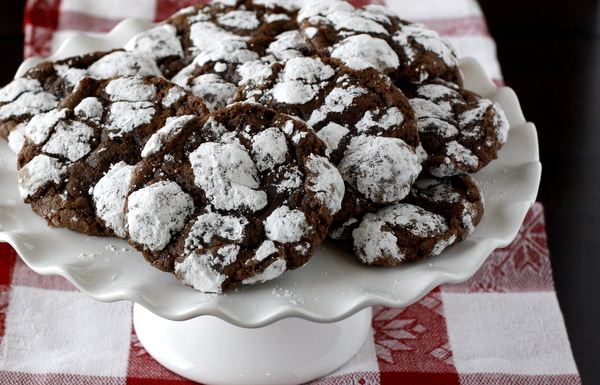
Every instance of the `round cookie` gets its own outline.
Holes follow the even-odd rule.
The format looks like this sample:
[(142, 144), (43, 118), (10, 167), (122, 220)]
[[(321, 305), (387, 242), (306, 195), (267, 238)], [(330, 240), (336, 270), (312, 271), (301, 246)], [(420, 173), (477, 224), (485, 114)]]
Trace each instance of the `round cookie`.
[(47, 220), (50, 225), (59, 226), (93, 235), (112, 235), (125, 236), (122, 216), (124, 200), (132, 168), (141, 158), (141, 148), (152, 134), (169, 124), (179, 116), (201, 115), (209, 113), (202, 99), (187, 94), (184, 90), (162, 78), (133, 75), (104, 80), (85, 78), (79, 82), (76, 90), (62, 101), (58, 107), (31, 119), (25, 127), (25, 143), (18, 157), (18, 187), (25, 202), (30, 204), (34, 212)]
[(183, 9), (164, 22), (174, 26), (181, 41), (184, 51), (185, 65), (190, 64), (193, 58), (212, 44), (230, 40), (248, 41), (252, 38), (261, 37), (273, 37), (285, 31), (298, 28), (296, 22), (297, 8), (293, 2), (273, 0), (221, 0), (198, 5)]
[(467, 174), (443, 178), (419, 178), (404, 201), (398, 204), (385, 206), (381, 208), (333, 225), (330, 230), (330, 236), (355, 255), (360, 262), (371, 265), (396, 266), (406, 261), (420, 259), (440, 254), (444, 249), (472, 234), (483, 214), (483, 194), (476, 181)]
[(146, 156), (135, 170), (126, 210), (126, 227), (130, 243), (142, 252), (148, 261), (161, 270), (173, 272), (183, 283), (203, 292), (220, 292), (235, 285), (256, 283), (275, 278), (287, 270), (298, 268), (306, 263), (326, 235), (334, 213), (340, 209), (344, 185), (338, 170), (325, 158), (325, 145), (303, 122), (254, 104), (238, 103), (204, 117), (192, 119), (171, 135), (162, 135), (158, 131), (143, 151)]
[(70, 94), (79, 81), (85, 77), (103, 79), (126, 75), (141, 75), (158, 76), (162, 75), (154, 60), (139, 54), (122, 50), (97, 52), (56, 61), (43, 62), (30, 69), (21, 77), (14, 80), (0, 90), (0, 137), (11, 140), (11, 148), (18, 150), (23, 141), (23, 123), (27, 123), (32, 117), (56, 108), (62, 99)]
[(454, 175), (466, 172), (475, 173), (497, 157), (497, 153), (506, 141), (509, 125), (502, 108), (498, 104), (446, 81), (435, 79), (420, 85), (401, 85), (416, 113), (416, 119), (422, 145), (427, 155), (422, 167), (433, 175), (439, 177)]
[(310, 4), (302, 8), (298, 14), (297, 20), (308, 47), (323, 57), (332, 57), (340, 59), (349, 66), (356, 69), (374, 68), (387, 74), (394, 80), (402, 79), (419, 84), (426, 79), (439, 77), (462, 84), (462, 77), (458, 68), (458, 61), (449, 42), (434, 31), (421, 24), (412, 23), (402, 20), (387, 8), (375, 5), (370, 5), (360, 8), (356, 8), (346, 1), (329, 0)]
[(298, 30), (290, 30), (273, 37), (259, 37), (244, 41), (231, 39), (211, 44), (196, 56), (192, 63), (180, 71), (172, 80), (193, 94), (201, 97), (206, 100), (210, 107), (214, 110), (224, 107), (231, 102), (239, 86), (261, 75), (264, 70), (272, 63), (294, 57), (311, 56)]
[(283, 62), (274, 63), (265, 71), (263, 76), (252, 80), (241, 87), (234, 101), (252, 101), (284, 113), (295, 116), (305, 121), (327, 145), (327, 154), (340, 171), (348, 186), (345, 200), (354, 204), (343, 204), (345, 208), (352, 208), (353, 212), (342, 211), (341, 216), (349, 217), (366, 208), (356, 202), (376, 204), (397, 203), (405, 196), (421, 170), (418, 153), (419, 138), (416, 130), (413, 111), (404, 94), (384, 75), (372, 68), (356, 71), (346, 66), (338, 59), (313, 57), (296, 57)]

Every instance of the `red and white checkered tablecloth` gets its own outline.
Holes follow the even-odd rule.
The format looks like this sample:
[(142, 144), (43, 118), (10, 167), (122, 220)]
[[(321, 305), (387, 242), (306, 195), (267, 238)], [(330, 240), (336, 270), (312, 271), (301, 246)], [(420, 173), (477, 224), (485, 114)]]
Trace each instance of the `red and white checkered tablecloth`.
[[(361, 350), (349, 363), (327, 377), (314, 381), (313, 385), (354, 384), (524, 384), (572, 385), (581, 383), (573, 357), (554, 288), (547, 245), (542, 204), (536, 203), (530, 210), (516, 239), (510, 246), (495, 251), (475, 276), (462, 284), (444, 284), (411, 306), (397, 309), (378, 306), (374, 308), (373, 333)], [(39, 275), (30, 270), (7, 244), (0, 243), (0, 384), (120, 384), (181, 385), (191, 383), (162, 367), (148, 355), (140, 344), (132, 327), (132, 303), (126, 301), (111, 303), (96, 302), (80, 292), (62, 277)], [(75, 31), (99, 33), (108, 31), (127, 16), (160, 21), (180, 8), (192, 4), (194, 0), (28, 0), (25, 14), (26, 56), (47, 56)], [(475, 56), (498, 84), (503, 82), (495, 51), (495, 44), (488, 31), (483, 14), (475, 0), (373, 0), (391, 7), (406, 20), (422, 22), (444, 34), (453, 42), (459, 56)], [(370, 0), (355, 0), (354, 5), (363, 5)]]

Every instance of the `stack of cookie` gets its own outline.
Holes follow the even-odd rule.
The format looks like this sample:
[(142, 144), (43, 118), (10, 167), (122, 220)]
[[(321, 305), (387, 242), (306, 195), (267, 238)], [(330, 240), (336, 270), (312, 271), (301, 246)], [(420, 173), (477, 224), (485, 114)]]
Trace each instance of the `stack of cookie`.
[(483, 196), (478, 184), (470, 175), (490, 163), (506, 140), (508, 124), (499, 106), (463, 88), (456, 57), (447, 40), (422, 25), (406, 22), (382, 6), (355, 7), (344, 1), (326, 1), (300, 8), (283, 0), (222, 0), (183, 9), (161, 24), (132, 38), (123, 48), (39, 64), (0, 90), (0, 134), (18, 155), (18, 185), (22, 197), (47, 223), (92, 235), (118, 236), (136, 247), (154, 267), (174, 273), (183, 283), (203, 292), (219, 293), (237, 285), (264, 282), (305, 264), (328, 235), (366, 264), (390, 266), (439, 254), (447, 247), (471, 235), (483, 214)]

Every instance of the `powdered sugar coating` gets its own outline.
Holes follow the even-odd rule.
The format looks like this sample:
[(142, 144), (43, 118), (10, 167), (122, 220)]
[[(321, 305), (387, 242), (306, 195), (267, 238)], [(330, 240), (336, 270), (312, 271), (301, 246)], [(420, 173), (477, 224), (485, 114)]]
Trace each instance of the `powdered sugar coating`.
[(351, 12), (355, 9), (350, 3), (343, 1), (329, 1), (325, 1), (315, 2), (309, 5), (302, 7), (299, 12), (297, 17), (297, 21), (300, 22), (307, 19), (319, 16), (324, 16), (332, 14), (338, 12)]
[(388, 72), (392, 69), (397, 68), (400, 64), (398, 56), (389, 44), (385, 40), (364, 34), (361, 34), (348, 37), (332, 47), (331, 57), (340, 59), (351, 68), (358, 70), (362, 70), (368, 68), (374, 68), (383, 72)]
[(126, 237), (124, 221), (124, 213), (126, 198), (128, 192), (133, 171), (135, 167), (127, 164), (122, 161), (112, 165), (107, 173), (99, 180), (97, 184), (90, 189), (90, 193), (94, 203), (97, 215), (105, 222), (106, 226), (114, 232), (118, 236), (122, 238)]
[(233, 40), (240, 40), (244, 41), (249, 39), (246, 37), (242, 37), (224, 29), (211, 22), (198, 22), (190, 25), (190, 38), (193, 44), (194, 50), (201, 51), (206, 49), (211, 45), (216, 43), (217, 44), (222, 41)]
[(273, 9), (276, 7), (278, 7), (288, 11), (294, 11), (298, 9), (298, 6), (293, 2), (285, 0), (253, 0), (254, 4), (263, 6), (267, 8), (268, 9)]
[(110, 98), (111, 101), (128, 101), (132, 102), (149, 101), (155, 98), (157, 91), (156, 87), (153, 84), (145, 82), (143, 76), (127, 76), (123, 77), (118, 77), (112, 80), (107, 84), (105, 89)]
[(216, 74), (209, 73), (192, 78), (190, 82), (188, 77), (181, 82), (174, 80), (180, 85), (186, 89), (191, 93), (204, 99), (209, 107), (212, 111), (225, 107), (230, 101), (237, 90), (237, 86), (224, 80), (223, 78)]
[(290, 30), (282, 33), (276, 36), (276, 40), (271, 43), (266, 49), (266, 53), (273, 55), (278, 60), (285, 60), (297, 57), (305, 56), (304, 53), (308, 50), (304, 40), (298, 30)]
[(17, 172), (17, 179), (18, 187), (21, 198), (26, 199), (34, 195), (44, 186), (52, 182), (56, 184), (61, 183), (67, 172), (67, 168), (64, 162), (44, 154), (40, 154), (35, 157)]
[(248, 45), (243, 41), (232, 39), (227, 39), (229, 40), (219, 41), (208, 46), (201, 52), (196, 57), (192, 63), (196, 65), (201, 66), (210, 61), (221, 61), (227, 63), (243, 63), (248, 61), (257, 60), (259, 57), (257, 53), (248, 49)]
[(271, 92), (273, 99), (277, 102), (291, 104), (301, 104), (306, 103), (314, 99), (322, 87), (321, 82), (334, 76), (335, 72), (331, 67), (319, 60), (311, 58), (299, 57), (301, 58), (292, 58), (285, 63), (285, 67), (279, 76), (279, 80), (274, 86)]
[(376, 203), (396, 203), (406, 196), (421, 170), (419, 159), (414, 149), (401, 139), (393, 138), (366, 136), (361, 136), (352, 139), (344, 158), (340, 161), (338, 168), (343, 178), (354, 188)]
[(143, 101), (141, 102), (116, 102), (112, 104), (109, 109), (109, 117), (108, 121), (109, 129), (109, 137), (112, 139), (123, 136), (123, 135), (132, 131), (136, 128), (144, 124), (149, 124), (152, 120), (156, 112), (153, 102)]
[(21, 123), (16, 126), (9, 134), (7, 139), (9, 147), (15, 154), (18, 154), (22, 149), (26, 139), (25, 136), (25, 124)]
[(176, 87), (171, 87), (168, 92), (166, 96), (163, 98), (162, 103), (163, 106), (168, 108), (173, 106), (179, 101), (186, 96), (186, 92), (182, 88)]
[(116, 51), (104, 56), (89, 66), (88, 71), (91, 77), (99, 79), (108, 79), (119, 76), (132, 75), (162, 76), (162, 73), (157, 66), (155, 61), (148, 57), (131, 52), (123, 51)]
[(349, 129), (341, 125), (334, 122), (329, 122), (326, 126), (319, 130), (317, 134), (320, 139), (324, 141), (327, 146), (326, 154), (329, 155), (334, 151), (338, 150), (341, 142), (344, 137), (350, 133)]
[(191, 252), (199, 247), (210, 246), (215, 238), (222, 239), (232, 242), (242, 241), (245, 229), (248, 224), (248, 220), (244, 218), (230, 215), (223, 215), (216, 212), (208, 212), (200, 215), (195, 219), (193, 225), (186, 236), (185, 243), (185, 249)]
[(184, 116), (168, 118), (165, 125), (157, 131), (148, 139), (141, 152), (141, 157), (147, 157), (161, 150), (163, 144), (174, 137), (182, 128), (186, 123), (195, 117), (192, 115), (184, 115)]
[[(431, 52), (439, 58), (449, 67), (456, 67), (458, 64), (457, 59), (449, 42), (436, 32), (419, 23), (403, 25), (401, 29), (393, 38), (395, 40), (400, 42), (408, 41), (409, 37), (422, 46), (426, 50)], [(407, 44), (403, 48), (411, 53), (406, 56), (411, 57), (416, 57), (418, 54)]]
[(193, 210), (193, 199), (175, 182), (164, 181), (155, 183), (135, 191), (129, 195), (127, 202), (126, 225), (127, 232), (131, 240), (151, 250), (161, 250), (170, 242), (173, 233), (180, 231), (186, 223)]
[(83, 122), (73, 121), (67, 122), (61, 121), (54, 127), (54, 132), (42, 148), (43, 151), (48, 154), (58, 155), (67, 159), (73, 163), (86, 155), (91, 151), (90, 140), (94, 134), (94, 129)]
[(104, 107), (98, 98), (94, 97), (85, 97), (74, 109), (75, 116), (86, 119), (94, 121), (97, 123), (99, 123), (104, 113)]
[[(327, 20), (332, 24), (333, 28), (339, 31), (342, 30), (349, 30), (361, 33), (390, 34), (382, 25), (380, 20), (376, 21), (372, 19), (365, 17), (364, 13), (352, 12), (343, 12), (337, 11), (327, 15)], [(389, 19), (387, 24), (390, 24)]]
[(232, 28), (238, 28), (247, 30), (251, 30), (255, 29), (259, 27), (261, 22), (258, 19), (256, 13), (252, 11), (242, 10), (234, 10), (217, 16), (217, 22), (222, 25)]
[(301, 211), (297, 209), (291, 209), (287, 206), (281, 206), (273, 211), (264, 221), (265, 233), (270, 240), (282, 243), (295, 243), (300, 241), (304, 238), (308, 236), (308, 233), (311, 229), (307, 223), (305, 214)]
[(344, 1), (333, 0), (322, 3), (314, 3), (306, 6), (299, 12), (298, 21), (302, 32), (307, 40), (307, 46), (323, 57), (336, 57), (355, 70), (374, 68), (394, 78), (419, 83), (430, 78), (444, 77), (453, 80), (460, 81), (457, 70), (458, 62), (452, 48), (446, 39), (423, 25), (410, 23), (400, 19), (392, 12), (381, 7), (367, 7), (356, 8)]
[(42, 85), (37, 79), (25, 78), (18, 78), (13, 81), (0, 89), (0, 103), (8, 103), (13, 101), (19, 97), (22, 94), (26, 92), (38, 93), (43, 91)]
[(367, 94), (368, 92), (365, 88), (357, 86), (350, 86), (345, 88), (335, 87), (328, 93), (323, 102), (318, 109), (313, 111), (308, 120), (307, 124), (312, 127), (324, 121), (330, 113), (341, 113), (348, 110), (354, 103), (357, 97)]
[(26, 124), (25, 133), (26, 137), (30, 139), (34, 143), (40, 145), (47, 140), (52, 130), (59, 120), (66, 118), (66, 110), (53, 109), (45, 113), (36, 115)]
[[(166, 249), (152, 250), (144, 245), (137, 245), (151, 263), (163, 270), (172, 271), (187, 285), (212, 292), (241, 284), (259, 283), (278, 276), (287, 270), (299, 267), (306, 263), (326, 234), (333, 213), (339, 209), (344, 192), (344, 184), (337, 170), (324, 155), (325, 146), (304, 123), (254, 104), (238, 103), (202, 117), (191, 118), (174, 137), (164, 140), (166, 144), (139, 163), (132, 184), (134, 190), (168, 181), (183, 187), (194, 201), (193, 213), (184, 227), (173, 236)], [(226, 246), (239, 247), (235, 262), (225, 265), (220, 262), (225, 257), (217, 252)]]
[(403, 124), (406, 118), (399, 108), (394, 106), (382, 111), (378, 109), (374, 110), (368, 110), (356, 124), (357, 133), (366, 133), (371, 131), (374, 129), (386, 131)]
[(306, 164), (307, 169), (313, 174), (308, 180), (308, 190), (314, 192), (317, 198), (330, 210), (331, 214), (335, 214), (340, 210), (345, 190), (344, 183), (342, 177), (335, 167), (331, 164), (327, 158), (320, 156), (310, 155)]
[(243, 280), (241, 284), (253, 284), (260, 283), (274, 279), (278, 277), (284, 273), (287, 269), (287, 262), (283, 259), (277, 259), (270, 264), (261, 272)]
[(216, 208), (225, 210), (244, 209), (255, 211), (262, 209), (267, 203), (267, 196), (265, 192), (258, 189), (260, 182), (258, 178), (256, 165), (246, 150), (240, 145), (236, 143), (229, 143), (225, 144), (208, 142), (200, 145), (194, 152), (190, 153), (189, 158), (195, 177), (195, 183), (205, 191), (211, 202)]
[(183, 48), (179, 39), (176, 33), (176, 29), (172, 26), (167, 24), (160, 25), (140, 33), (133, 37), (130, 41), (125, 44), (124, 48), (128, 51), (133, 52), (137, 54), (155, 59), (155, 60), (172, 56), (184, 56)]
[(273, 127), (269, 127), (252, 138), (252, 149), (257, 166), (259, 171), (264, 171), (268, 169), (272, 169), (276, 166), (284, 162), (288, 153), (286, 138), (283, 132), (277, 128)]
[(31, 116), (46, 112), (54, 108), (59, 104), (59, 100), (52, 94), (45, 92), (32, 92), (28, 91), (20, 94), (14, 101), (0, 106), (0, 120), (8, 120), (14, 117)]
[(187, 256), (180, 262), (176, 262), (175, 267), (175, 273), (181, 282), (203, 292), (216, 293), (221, 293), (223, 284), (227, 277), (219, 271), (218, 267), (224, 267), (234, 262), (237, 258), (240, 246), (236, 245), (227, 245), (214, 250), (207, 250), (201, 253), (192, 253)]
[(498, 105), (485, 98), (461, 88), (451, 83), (439, 80), (432, 80), (419, 85), (403, 87), (414, 109), (422, 144), (427, 156), (424, 162), (424, 166), (433, 175), (439, 177), (455, 175), (465, 172), (473, 173), (481, 169), (497, 156), (497, 152), (502, 146), (505, 141), (509, 125), (504, 113)]

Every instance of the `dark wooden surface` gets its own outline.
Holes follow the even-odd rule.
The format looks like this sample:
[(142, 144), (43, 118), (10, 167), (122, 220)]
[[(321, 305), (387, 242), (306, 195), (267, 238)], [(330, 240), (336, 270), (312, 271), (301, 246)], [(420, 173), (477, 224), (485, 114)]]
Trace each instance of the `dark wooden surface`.
[[(538, 199), (544, 204), (549, 245), (557, 293), (578, 368), (584, 384), (600, 384), (600, 18), (597, 1), (565, 0), (551, 2), (536, 0), (480, 0), (492, 34), (497, 43), (499, 58), (506, 84), (515, 90), (521, 102), (526, 118), (537, 125), (543, 169), (542, 182)], [(22, 27), (24, 0), (3, 1), (0, 10), (0, 55), (2, 62), (0, 73), (0, 86), (9, 82), (22, 59), (23, 32)]]

